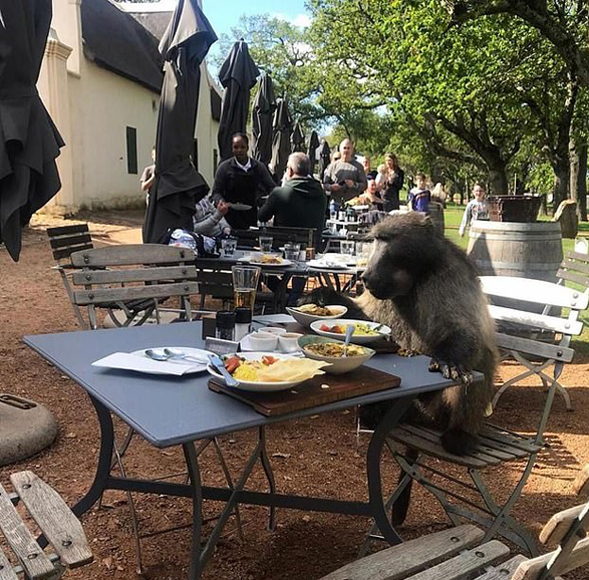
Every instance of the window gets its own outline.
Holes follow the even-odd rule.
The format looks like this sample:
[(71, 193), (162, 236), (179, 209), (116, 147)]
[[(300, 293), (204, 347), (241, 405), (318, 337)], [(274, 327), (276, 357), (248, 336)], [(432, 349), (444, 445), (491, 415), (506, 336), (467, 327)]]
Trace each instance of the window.
[(191, 157), (192, 158), (192, 162), (196, 170), (198, 171), (198, 166), (199, 168), (198, 161), (198, 139), (194, 137), (193, 144), (193, 149)]
[(131, 127), (127, 126), (126, 129), (127, 160), (129, 174), (138, 174), (137, 140), (137, 132), (136, 128)]

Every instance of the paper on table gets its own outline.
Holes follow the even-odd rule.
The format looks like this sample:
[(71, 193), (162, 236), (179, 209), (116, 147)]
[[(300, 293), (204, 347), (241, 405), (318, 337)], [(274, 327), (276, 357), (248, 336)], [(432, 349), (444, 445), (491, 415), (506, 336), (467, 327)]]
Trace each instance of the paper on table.
[(125, 370), (153, 374), (159, 374), (181, 376), (187, 373), (199, 371), (204, 368), (202, 364), (190, 364), (180, 361), (156, 361), (146, 357), (128, 353), (118, 352), (109, 355), (92, 363), (92, 366), (115, 369)]

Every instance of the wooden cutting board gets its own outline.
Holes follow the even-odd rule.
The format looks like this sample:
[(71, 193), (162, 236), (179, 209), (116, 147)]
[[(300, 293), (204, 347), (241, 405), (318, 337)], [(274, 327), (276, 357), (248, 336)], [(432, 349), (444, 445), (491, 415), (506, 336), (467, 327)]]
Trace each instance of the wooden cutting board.
[(354, 371), (341, 375), (334, 375), (326, 374), (315, 377), (288, 390), (270, 393), (266, 393), (243, 391), (227, 387), (213, 379), (209, 381), (208, 385), (211, 390), (231, 396), (250, 405), (257, 411), (266, 416), (276, 416), (292, 412), (338, 401), (399, 386), (402, 380), (397, 376), (367, 367), (360, 367)]

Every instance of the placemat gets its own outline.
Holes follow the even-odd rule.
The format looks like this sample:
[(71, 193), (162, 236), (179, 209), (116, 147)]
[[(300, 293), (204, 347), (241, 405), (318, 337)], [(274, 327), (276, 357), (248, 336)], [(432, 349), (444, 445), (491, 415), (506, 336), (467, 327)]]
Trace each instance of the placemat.
[(399, 386), (402, 381), (399, 377), (385, 372), (367, 367), (361, 367), (353, 371), (342, 375), (323, 374), (315, 377), (288, 390), (270, 393), (251, 392), (227, 387), (213, 379), (209, 381), (208, 385), (211, 390), (231, 396), (250, 405), (257, 411), (266, 416), (275, 416), (334, 402)]

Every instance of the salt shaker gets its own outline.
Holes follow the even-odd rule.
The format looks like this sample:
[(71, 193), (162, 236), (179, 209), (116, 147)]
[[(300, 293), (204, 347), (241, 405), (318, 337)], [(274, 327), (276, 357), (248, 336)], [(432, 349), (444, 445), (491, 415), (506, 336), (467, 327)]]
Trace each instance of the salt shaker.
[(216, 338), (233, 341), (235, 333), (236, 315), (234, 311), (219, 311), (216, 315)]
[(250, 307), (240, 307), (235, 309), (235, 335), (234, 340), (239, 341), (251, 331), (252, 313)]

